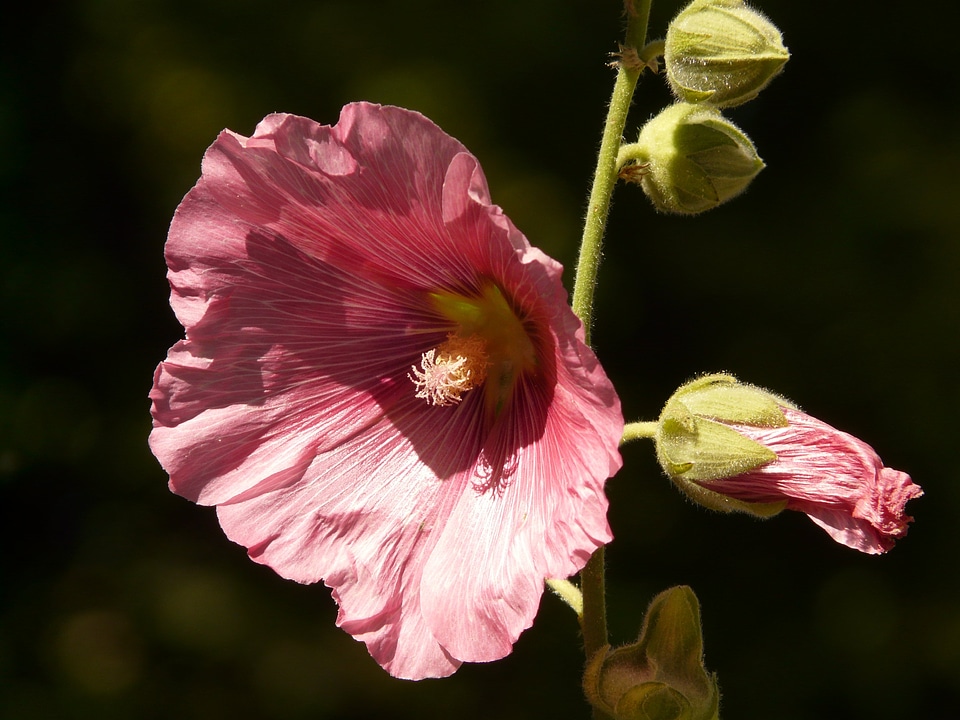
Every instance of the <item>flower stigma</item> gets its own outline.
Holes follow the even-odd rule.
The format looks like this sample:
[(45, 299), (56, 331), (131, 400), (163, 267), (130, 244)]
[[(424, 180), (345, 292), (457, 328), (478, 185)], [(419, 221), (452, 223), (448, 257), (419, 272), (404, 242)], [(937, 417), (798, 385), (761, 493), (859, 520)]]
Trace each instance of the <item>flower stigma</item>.
[(463, 337), (451, 333), (446, 341), (439, 346), (424, 353), (421, 360), (421, 368), (412, 365), (412, 373), (409, 377), (417, 387), (416, 397), (424, 399), (431, 405), (447, 406), (459, 403), (464, 393), (483, 383), (487, 375), (488, 360), (485, 340), (475, 335)]

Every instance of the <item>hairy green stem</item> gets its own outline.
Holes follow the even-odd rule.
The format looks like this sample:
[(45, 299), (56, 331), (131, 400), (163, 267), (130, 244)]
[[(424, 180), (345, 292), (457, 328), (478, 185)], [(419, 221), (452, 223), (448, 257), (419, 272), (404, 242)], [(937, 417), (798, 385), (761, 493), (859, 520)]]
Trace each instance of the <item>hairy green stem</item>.
[[(594, 294), (602, 251), (602, 246), (613, 190), (618, 178), (617, 157), (635, 88), (644, 67), (620, 62), (605, 124), (584, 224), (572, 300), (573, 310), (584, 323), (587, 342), (590, 343)], [(644, 46), (651, 0), (626, 0), (628, 23), (624, 48), (640, 49)]]
[(640, 72), (638, 69), (621, 67), (618, 72), (602, 138), (585, 220), (572, 299), (573, 311), (583, 320), (588, 345), (590, 341), (595, 286), (602, 252), (602, 241), (606, 226), (613, 190), (618, 178), (617, 171), (617, 157), (629, 107)]
[[(585, 220), (571, 306), (584, 325), (586, 341), (590, 343), (593, 318), (594, 296), (604, 237), (613, 191), (618, 179), (617, 159), (630, 106), (643, 66), (632, 63), (620, 62), (604, 127)], [(588, 660), (608, 645), (605, 594), (605, 549), (601, 546), (593, 554), (581, 572), (580, 581), (583, 603), (580, 618), (585, 654)], [(651, 0), (625, 0), (627, 27), (623, 48), (624, 52), (642, 49), (645, 43)], [(603, 720), (607, 715), (595, 707), (593, 714), (594, 720)]]
[(655, 421), (645, 421), (641, 422), (626, 423), (620, 445), (639, 439), (651, 439), (655, 437), (659, 427), (659, 423)]

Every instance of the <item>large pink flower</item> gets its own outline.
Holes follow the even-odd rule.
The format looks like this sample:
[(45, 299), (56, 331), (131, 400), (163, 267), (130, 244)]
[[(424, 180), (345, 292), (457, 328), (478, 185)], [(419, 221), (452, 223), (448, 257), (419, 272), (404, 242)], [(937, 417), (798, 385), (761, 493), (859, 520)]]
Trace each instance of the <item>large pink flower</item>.
[(201, 178), (176, 211), (166, 247), (172, 305), (187, 334), (157, 369), (153, 391), (151, 448), (170, 475), (170, 489), (200, 504), (215, 505), (225, 534), (284, 577), (307, 583), (324, 580), (339, 604), (338, 625), (365, 643), (376, 661), (397, 677), (447, 676), (463, 662), (503, 658), (537, 613), (544, 579), (577, 573), (595, 549), (610, 540), (603, 482), (621, 467), (617, 448), (623, 425), (617, 396), (583, 337), (582, 326), (566, 304), (560, 266), (531, 245), (491, 201), (479, 163), (464, 147), (419, 114), (396, 108), (352, 103), (333, 128), (291, 115), (269, 115), (249, 139), (226, 130), (205, 153)]
[(794, 408), (781, 407), (789, 424), (783, 427), (734, 426), (738, 432), (773, 451), (777, 457), (773, 462), (734, 477), (701, 483), (712, 490), (741, 501), (767, 503), (786, 502), (786, 508), (805, 513), (837, 542), (866, 553), (875, 554), (886, 552), (894, 546), (895, 540), (906, 535), (911, 517), (905, 514), (906, 502), (923, 494), (921, 488), (904, 472), (885, 467), (874, 449), (860, 440)]

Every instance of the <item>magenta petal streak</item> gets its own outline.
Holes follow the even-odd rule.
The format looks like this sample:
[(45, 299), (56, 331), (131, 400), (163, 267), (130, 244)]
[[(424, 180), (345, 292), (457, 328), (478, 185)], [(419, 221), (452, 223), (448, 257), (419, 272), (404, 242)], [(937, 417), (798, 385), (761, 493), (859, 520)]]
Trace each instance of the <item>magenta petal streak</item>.
[[(377, 662), (399, 678), (447, 676), (463, 662), (503, 658), (537, 613), (545, 577), (569, 577), (581, 568), (594, 550), (610, 540), (603, 483), (621, 467), (617, 445), (623, 429), (619, 401), (568, 306), (558, 264), (533, 247), (491, 201), (479, 163), (458, 143), (416, 112), (355, 103), (344, 108), (336, 127), (289, 115), (269, 115), (249, 138), (225, 131), (207, 151), (200, 180), (179, 205), (165, 246), (173, 309), (187, 332), (157, 369), (151, 397), (154, 426), (149, 445), (170, 475), (170, 489), (198, 503), (215, 506), (225, 534), (248, 549), (251, 558), (300, 583), (325, 582), (339, 604), (338, 625), (365, 644)], [(436, 292), (477, 299), (491, 283), (500, 290), (536, 347), (536, 368), (519, 376), (504, 404), (494, 409), (479, 387), (453, 406), (438, 408), (416, 397), (409, 369), (457, 328), (429, 299)]]

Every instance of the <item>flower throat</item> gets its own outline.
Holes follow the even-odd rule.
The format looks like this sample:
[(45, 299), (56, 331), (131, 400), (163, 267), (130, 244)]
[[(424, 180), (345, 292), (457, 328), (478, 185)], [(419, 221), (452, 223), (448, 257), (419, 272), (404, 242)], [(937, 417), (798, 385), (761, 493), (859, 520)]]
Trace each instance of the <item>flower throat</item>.
[(488, 411), (498, 415), (510, 398), (515, 384), (523, 372), (533, 371), (537, 367), (536, 351), (524, 325), (496, 285), (488, 283), (479, 297), (469, 297), (451, 293), (430, 293), (430, 299), (440, 314), (456, 325), (456, 331), (449, 334), (446, 341), (423, 354), (419, 368), (414, 365), (409, 376), (417, 388), (416, 396), (433, 405), (446, 406), (459, 403), (465, 392), (484, 386), (484, 402)]

